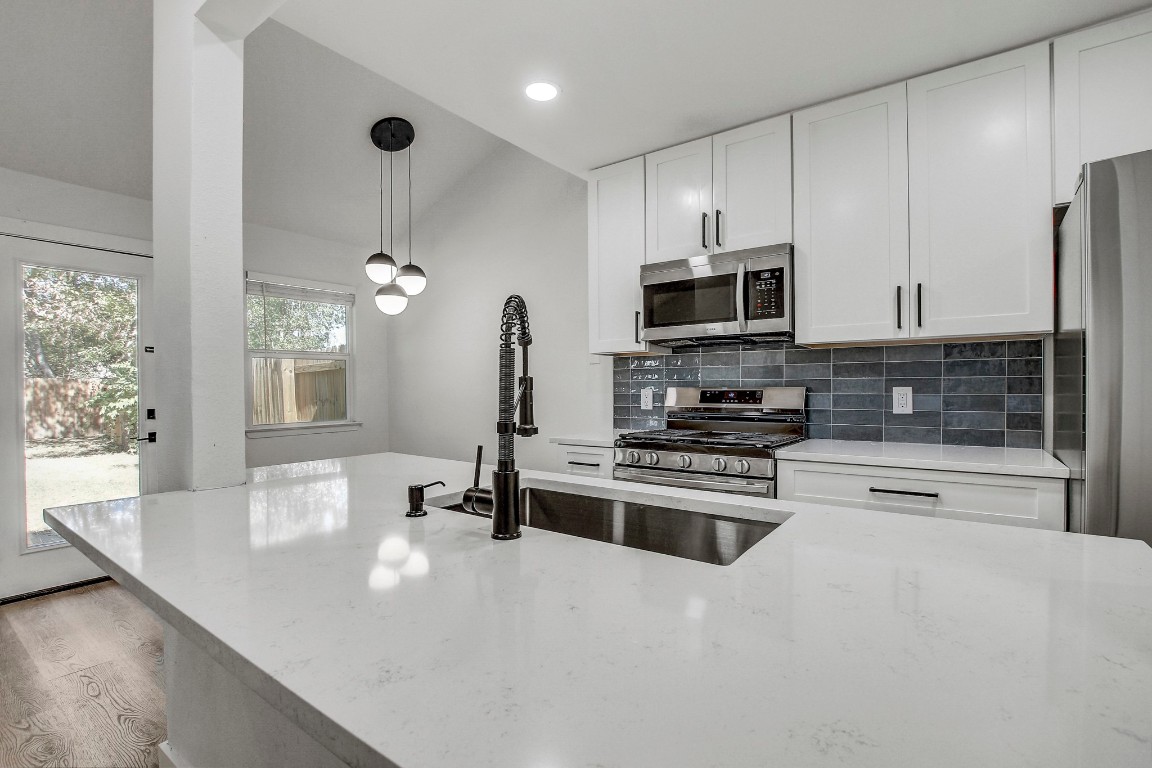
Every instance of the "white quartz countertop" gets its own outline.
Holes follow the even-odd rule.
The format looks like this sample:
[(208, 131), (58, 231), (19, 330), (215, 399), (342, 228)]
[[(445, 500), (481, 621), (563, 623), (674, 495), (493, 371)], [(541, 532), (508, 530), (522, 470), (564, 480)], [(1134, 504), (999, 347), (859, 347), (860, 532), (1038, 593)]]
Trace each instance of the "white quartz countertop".
[(923, 444), (813, 439), (778, 449), (776, 453), (780, 460), (825, 462), (888, 467), (915, 468), (1035, 477), (1069, 478), (1069, 469), (1048, 452), (1038, 449), (976, 447)]
[(594, 434), (586, 434), (588, 435), (566, 436), (554, 437), (550, 438), (550, 442), (556, 444), (608, 448), (613, 447), (616, 439), (614, 435)]
[(199, 492), (181, 492), (51, 510), (51, 525), (183, 634), (351, 765), (413, 768), (781, 767), (932, 768), (1149, 766), (1152, 755), (1152, 549), (1141, 542), (647, 486), (603, 479), (525, 472), (525, 483), (593, 486), (670, 506), (704, 504), (725, 514), (784, 522), (734, 563), (723, 567), (527, 528), (516, 542), (493, 542), (486, 519), (436, 508), (423, 518), (405, 518), (407, 484), (442, 480), (455, 492), (470, 484), (470, 464), (392, 453), (250, 470), (247, 486)]

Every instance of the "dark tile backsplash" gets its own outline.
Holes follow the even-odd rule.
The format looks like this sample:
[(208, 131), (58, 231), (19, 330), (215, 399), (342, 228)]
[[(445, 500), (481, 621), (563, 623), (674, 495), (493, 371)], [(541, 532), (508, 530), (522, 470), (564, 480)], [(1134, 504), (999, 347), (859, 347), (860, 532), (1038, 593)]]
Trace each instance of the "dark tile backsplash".
[[(809, 436), (815, 438), (1037, 448), (1042, 447), (1043, 373), (1042, 341), (1021, 340), (826, 349), (807, 349), (781, 343), (702, 350), (677, 350), (676, 354), (614, 358), (614, 428), (624, 430), (656, 429), (665, 426), (664, 393), (668, 386), (805, 386), (808, 390)], [(914, 414), (891, 414), (891, 389), (897, 386), (912, 387)], [(640, 409), (640, 392), (645, 386), (654, 388), (654, 409)]]

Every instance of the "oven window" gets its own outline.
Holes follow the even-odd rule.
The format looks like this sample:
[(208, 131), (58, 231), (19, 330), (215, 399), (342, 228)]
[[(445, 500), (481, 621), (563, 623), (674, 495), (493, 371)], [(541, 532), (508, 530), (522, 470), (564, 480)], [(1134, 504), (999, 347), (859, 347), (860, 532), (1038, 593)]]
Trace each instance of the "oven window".
[(647, 328), (667, 327), (736, 321), (737, 274), (729, 274), (653, 284), (644, 286), (644, 323)]

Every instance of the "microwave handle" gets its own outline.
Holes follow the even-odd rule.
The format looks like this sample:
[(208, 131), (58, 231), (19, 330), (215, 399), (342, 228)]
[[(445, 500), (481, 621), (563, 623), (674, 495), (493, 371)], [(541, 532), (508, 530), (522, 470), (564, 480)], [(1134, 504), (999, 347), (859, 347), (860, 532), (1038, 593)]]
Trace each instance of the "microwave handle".
[(741, 263), (738, 268), (736, 285), (737, 287), (737, 295), (736, 299), (737, 319), (740, 332), (745, 333), (748, 329), (748, 325), (746, 317), (746, 312), (747, 292), (745, 283), (747, 278), (747, 263)]

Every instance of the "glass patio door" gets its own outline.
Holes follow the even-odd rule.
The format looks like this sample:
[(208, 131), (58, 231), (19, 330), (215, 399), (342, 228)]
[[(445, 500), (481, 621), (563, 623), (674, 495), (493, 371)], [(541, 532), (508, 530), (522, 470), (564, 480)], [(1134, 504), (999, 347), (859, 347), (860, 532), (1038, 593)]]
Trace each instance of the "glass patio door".
[(151, 259), (67, 245), (0, 238), (10, 264), (11, 293), (3, 301), (12, 304), (18, 359), (5, 370), (20, 406), (5, 453), (16, 459), (16, 490), (5, 502), (9, 517), (0, 530), (18, 533), (21, 569), (36, 571), (36, 582), (67, 583), (88, 565), (78, 553), (36, 554), (68, 546), (43, 520), (44, 508), (133, 496), (150, 491), (149, 443), (137, 440), (154, 429), (144, 406), (151, 354), (142, 344), (151, 300)]

